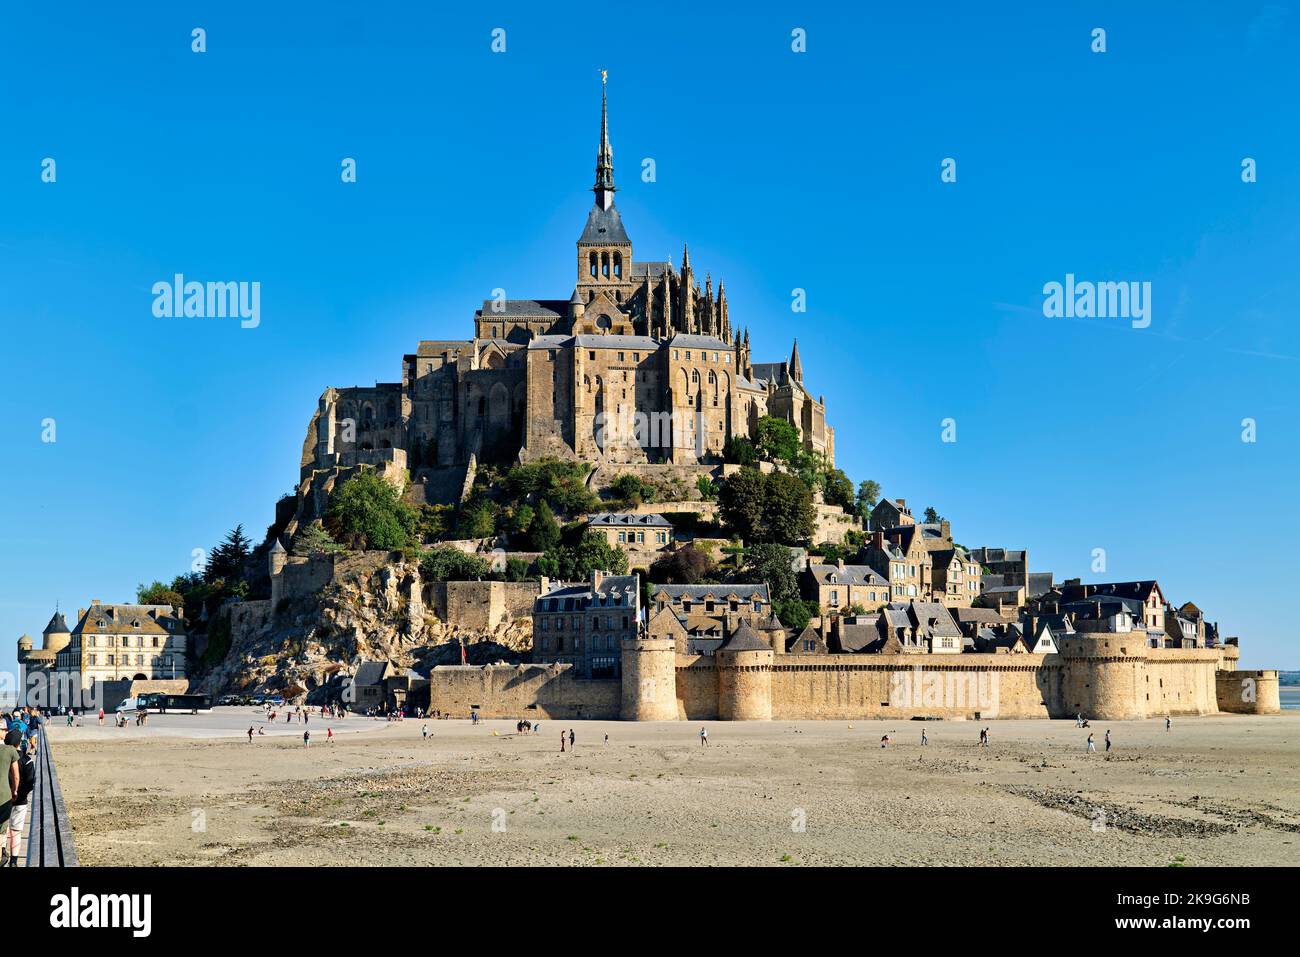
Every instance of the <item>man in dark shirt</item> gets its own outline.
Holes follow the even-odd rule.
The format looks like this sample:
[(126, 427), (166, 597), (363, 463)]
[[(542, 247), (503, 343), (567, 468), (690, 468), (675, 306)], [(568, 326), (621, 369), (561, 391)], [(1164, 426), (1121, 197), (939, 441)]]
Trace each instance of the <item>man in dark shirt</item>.
[(10, 821), (14, 806), (14, 800), (20, 790), (20, 756), (16, 747), (9, 743), (11, 740), (22, 741), (22, 732), (11, 726), (4, 739), (6, 743), (0, 746), (0, 777), (4, 778), (0, 786), (0, 838), (3, 842), (3, 865), (8, 865), (10, 857), (10, 840), (9, 835)]

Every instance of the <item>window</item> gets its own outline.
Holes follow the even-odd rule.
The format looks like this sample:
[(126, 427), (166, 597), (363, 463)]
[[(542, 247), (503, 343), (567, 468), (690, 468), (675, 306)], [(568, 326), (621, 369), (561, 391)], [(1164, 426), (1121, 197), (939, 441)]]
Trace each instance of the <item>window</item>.
[(637, 532), (636, 535), (637, 543), (644, 543), (644, 532)]
[(618, 362), (625, 362), (625, 352), (618, 352)]
[(627, 533), (622, 531), (618, 532), (618, 540), (621, 544), (626, 542), (626, 537)]
[(757, 613), (761, 613), (762, 609), (762, 602), (757, 600), (753, 602), (753, 611)]
[(691, 353), (688, 349), (685, 352), (685, 358), (688, 362), (691, 358)]

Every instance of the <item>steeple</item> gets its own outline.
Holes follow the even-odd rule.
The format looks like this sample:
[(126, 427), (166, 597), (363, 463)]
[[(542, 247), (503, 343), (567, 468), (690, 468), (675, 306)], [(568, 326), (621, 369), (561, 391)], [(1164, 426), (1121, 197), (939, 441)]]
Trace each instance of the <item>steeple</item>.
[(614, 204), (614, 194), (616, 190), (613, 173), (612, 150), (609, 141), (608, 131), (606, 86), (607, 82), (607, 71), (602, 70), (602, 104), (601, 133), (596, 170), (596, 180), (593, 190), (596, 196), (596, 204), (603, 210), (609, 210)]
[(803, 378), (803, 373), (802, 366), (796, 339), (794, 340), (793, 349), (789, 365), (791, 379), (802, 386)]

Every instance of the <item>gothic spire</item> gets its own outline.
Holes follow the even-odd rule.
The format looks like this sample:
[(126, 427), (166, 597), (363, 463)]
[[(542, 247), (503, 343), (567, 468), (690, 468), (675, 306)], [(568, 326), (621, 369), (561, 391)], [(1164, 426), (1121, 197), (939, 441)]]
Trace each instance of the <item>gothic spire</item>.
[(803, 373), (802, 366), (796, 339), (794, 340), (793, 349), (789, 365), (791, 378), (802, 386), (803, 378)]
[(603, 211), (613, 207), (616, 188), (614, 184), (612, 154), (608, 133), (606, 84), (607, 80), (607, 71), (602, 70), (602, 103), (601, 134), (596, 171), (596, 180), (593, 190), (596, 196), (596, 203)]

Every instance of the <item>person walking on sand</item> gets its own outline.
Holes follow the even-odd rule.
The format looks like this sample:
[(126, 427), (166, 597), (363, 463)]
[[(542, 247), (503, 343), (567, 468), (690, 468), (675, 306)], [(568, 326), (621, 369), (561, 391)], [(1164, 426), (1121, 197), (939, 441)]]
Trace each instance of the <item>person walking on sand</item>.
[(333, 739), (333, 735), (332, 728), (327, 727), (327, 744), (332, 744)]
[(1171, 718), (1167, 714), (1165, 721), (1165, 728), (1167, 732), (1171, 730)]
[(306, 730), (303, 733), (304, 746), (309, 748), (310, 740), (310, 732)]
[(921, 741), (922, 746), (928, 745), (928, 735), (926, 729), (922, 728)]
[(103, 726), (105, 717), (105, 712), (102, 706), (98, 713), (98, 722), (100, 726)]
[(421, 732), (423, 740), (424, 738), (426, 741), (429, 735), (427, 723), (422, 726)]
[(248, 737), (249, 743), (252, 743), (255, 731), (254, 726), (250, 725), (247, 733)]
[(604, 743), (608, 745), (609, 738), (609, 734), (605, 732), (604, 737)]
[(1111, 750), (1112, 743), (1111, 738), (1111, 734), (1110, 729), (1107, 729), (1104, 736), (1105, 744), (1105, 751), (1108, 752)]
[(1087, 753), (1091, 754), (1095, 752), (1095, 742), (1094, 735), (1090, 733), (1087, 740)]
[(561, 748), (560, 749), (560, 753), (565, 753), (566, 749), (566, 733), (562, 729), (560, 737)]
[(707, 729), (702, 726), (699, 732), (701, 746), (706, 746), (708, 742), (708, 736)]
[(882, 749), (887, 749), (889, 741), (889, 734), (882, 735), (881, 744)]
[(574, 751), (575, 739), (575, 732), (572, 728), (569, 731), (569, 745), (570, 751)]

